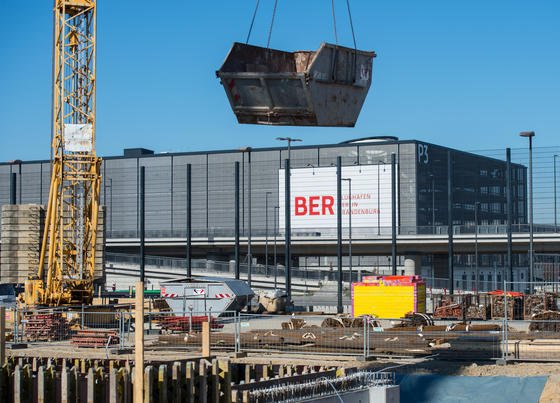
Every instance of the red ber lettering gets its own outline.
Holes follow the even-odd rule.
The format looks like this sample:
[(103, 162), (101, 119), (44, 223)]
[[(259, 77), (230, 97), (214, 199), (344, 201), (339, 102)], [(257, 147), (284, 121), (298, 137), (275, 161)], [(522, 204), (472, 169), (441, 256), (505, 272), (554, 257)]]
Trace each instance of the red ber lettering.
[(296, 196), (294, 200), (295, 200), (295, 216), (302, 216), (309, 215), (313, 216), (324, 215), (334, 215), (334, 205), (335, 201), (333, 196), (311, 196), (307, 197), (303, 196)]
[(297, 196), (299, 197), (295, 197), (295, 215), (297, 216), (306, 215), (307, 213), (306, 199), (305, 197)]
[(322, 199), (322, 215), (327, 215), (326, 211), (328, 210), (330, 215), (334, 215), (333, 207), (334, 205), (334, 197), (332, 196), (323, 196)]
[(319, 215), (321, 214), (319, 210), (319, 204), (320, 196), (310, 196), (309, 199), (309, 215)]

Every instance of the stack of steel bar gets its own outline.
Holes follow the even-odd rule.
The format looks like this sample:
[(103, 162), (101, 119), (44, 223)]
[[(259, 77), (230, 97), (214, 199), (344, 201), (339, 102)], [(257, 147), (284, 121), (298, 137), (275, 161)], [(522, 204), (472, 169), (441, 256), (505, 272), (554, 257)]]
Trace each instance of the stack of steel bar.
[(67, 339), (69, 334), (69, 326), (66, 320), (61, 313), (34, 313), (25, 316), (25, 337), (27, 341), (58, 341)]
[[(201, 330), (203, 322), (208, 322), (208, 316), (162, 316), (160, 320), (160, 325), (162, 330), (172, 332), (183, 332), (193, 330)], [(223, 328), (223, 324), (218, 323), (213, 317), (211, 320), (211, 328), (216, 329)]]
[(449, 319), (458, 319), (462, 317), (463, 308), (462, 304), (453, 304), (443, 305), (436, 308), (434, 312), (434, 318)]
[(455, 319), (460, 320), (464, 319), (471, 320), (485, 320), (489, 318), (490, 309), (485, 296), (478, 295), (464, 294), (465, 295), (445, 296), (441, 297), (437, 307), (434, 311), (434, 318), (445, 319)]
[(478, 305), (472, 305), (467, 308), (466, 318), (469, 320), (477, 319), (482, 320), (487, 320), (489, 315), (488, 314), (488, 306), (480, 304)]
[(75, 335), (72, 336), (72, 344), (79, 347), (103, 347), (109, 345), (114, 345), (119, 344), (120, 340), (119, 336), (116, 330), (100, 329), (85, 329), (81, 330), (78, 330)]
[(557, 311), (558, 309), (556, 301), (557, 294), (548, 292), (526, 295), (524, 299), (524, 315), (525, 319), (531, 319), (533, 315), (542, 313), (548, 311)]
[[(516, 292), (507, 292), (507, 318), (514, 320), (519, 320), (523, 319), (523, 294)], [(498, 290), (489, 292), (491, 296), (491, 319), (499, 319), (504, 318), (505, 312), (504, 305), (504, 291)]]
[(553, 310), (549, 311), (545, 311), (538, 313), (532, 315), (532, 320), (529, 326), (529, 332), (560, 332), (560, 312)]
[[(301, 351), (323, 353), (347, 353), (352, 354), (363, 353), (364, 345), (364, 337), (363, 330), (348, 328), (322, 328), (317, 327), (297, 329), (266, 329), (243, 332), (238, 336), (242, 349), (247, 350)], [(432, 352), (429, 343), (415, 331), (409, 332), (377, 332), (369, 334), (369, 346), (372, 353), (382, 355), (407, 356), (417, 356), (428, 355)], [(157, 342), (158, 348), (167, 345), (181, 345), (197, 347), (201, 345), (201, 336), (198, 332), (189, 334), (160, 335)], [(212, 332), (211, 337), (211, 344), (217, 347), (232, 347), (235, 342), (235, 334), (231, 333)]]

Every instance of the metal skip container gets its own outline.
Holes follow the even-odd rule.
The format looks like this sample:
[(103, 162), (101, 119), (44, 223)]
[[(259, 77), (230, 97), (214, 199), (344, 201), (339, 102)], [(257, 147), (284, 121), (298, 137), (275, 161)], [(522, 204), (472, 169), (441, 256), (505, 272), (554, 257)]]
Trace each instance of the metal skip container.
[(255, 295), (253, 291), (245, 281), (233, 279), (221, 279), (217, 280), (203, 279), (196, 279), (191, 281), (187, 280), (179, 281), (173, 281), (161, 283), (161, 296), (167, 303), (175, 315), (184, 316), (191, 313), (198, 314), (205, 314), (216, 317), (227, 311), (239, 311), (245, 307)]
[(304, 51), (288, 52), (238, 43), (234, 43), (223, 65), (216, 73), (220, 79), (239, 123), (299, 126), (313, 126), (354, 127), (371, 84), (372, 76), (372, 65), (375, 52), (363, 51), (327, 43), (323, 43), (317, 51)]

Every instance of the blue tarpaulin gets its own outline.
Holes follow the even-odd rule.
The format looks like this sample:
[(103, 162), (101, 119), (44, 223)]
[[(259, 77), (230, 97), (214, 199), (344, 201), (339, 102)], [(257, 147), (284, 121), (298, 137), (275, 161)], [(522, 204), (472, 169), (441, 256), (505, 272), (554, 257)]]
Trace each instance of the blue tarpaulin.
[(547, 376), (525, 377), (491, 376), (455, 376), (433, 375), (398, 375), (397, 382), (400, 386), (401, 403), (420, 403), (424, 402), (437, 403), (479, 402), (506, 403), (522, 402), (527, 403), (538, 402), (547, 381)]

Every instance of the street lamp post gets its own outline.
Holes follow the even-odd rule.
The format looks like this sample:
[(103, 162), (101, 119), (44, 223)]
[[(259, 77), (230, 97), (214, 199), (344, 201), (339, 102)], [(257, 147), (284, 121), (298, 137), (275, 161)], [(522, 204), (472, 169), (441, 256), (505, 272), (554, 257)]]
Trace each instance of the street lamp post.
[(475, 262), (476, 284), (476, 292), (478, 295), (479, 289), (479, 268), (478, 247), (478, 216), (480, 204), (479, 202), (475, 202), (474, 221), (475, 219)]
[(308, 258), (306, 255), (304, 259), (305, 261), (305, 293), (307, 296), (308, 292)]
[[(107, 180), (110, 184), (105, 183), (104, 188), (104, 198), (105, 203), (107, 203), (106, 196), (106, 189), (108, 188), (110, 189), (109, 198), (109, 234), (113, 233), (112, 232), (112, 209), (113, 205), (112, 200), (113, 202), (112, 191), (112, 178), (108, 178)], [(105, 224), (106, 226), (106, 222), (105, 220)], [(106, 216), (105, 219), (107, 218)]]
[(380, 235), (380, 169), (379, 165), (383, 164), (385, 166), (385, 162), (381, 160), (379, 160), (377, 166), (377, 212), (378, 236)]
[(279, 206), (274, 206), (274, 245), (273, 250), (274, 270), (275, 270), (274, 277), (274, 287), (276, 291), (277, 285), (277, 276), (278, 272), (277, 257), (277, 226), (279, 210)]
[(557, 232), (557, 174), (556, 159), (560, 156), (556, 154), (553, 157), (553, 172), (554, 192), (554, 232)]
[(435, 176), (432, 174), (430, 174), (431, 182), (431, 186), (432, 206), (432, 231), (434, 235), (436, 233), (435, 220)]
[(353, 283), (352, 282), (352, 197), (351, 182), (351, 178), (342, 178), (342, 180), (348, 182), (348, 196), (349, 202), (348, 200), (349, 210), (348, 214), (349, 226), (349, 250), (348, 248), (349, 254), (349, 273), (350, 277), (349, 284)]
[(294, 142), (301, 142), (302, 140), (297, 138), (285, 137), (277, 137), (276, 140), (281, 141), (286, 141), (288, 145), (287, 146), (288, 156), (288, 160), (292, 161), (291, 160), (291, 143)]
[(273, 193), (269, 191), (265, 193), (265, 275), (268, 276), (268, 196), (272, 194)]
[(252, 224), (251, 220), (252, 216), (252, 205), (251, 201), (252, 197), (251, 162), (251, 147), (244, 147), (239, 150), (243, 153), (248, 152), (248, 230), (247, 253), (247, 267), (248, 271), (247, 280), (249, 286), (251, 286), (252, 278)]
[(533, 254), (533, 187), (533, 174), (532, 151), (532, 140), (535, 135), (535, 131), (526, 131), (519, 134), (521, 137), (525, 137), (529, 139), (529, 201), (530, 205), (529, 210), (529, 281), (530, 293), (532, 293), (534, 279)]

